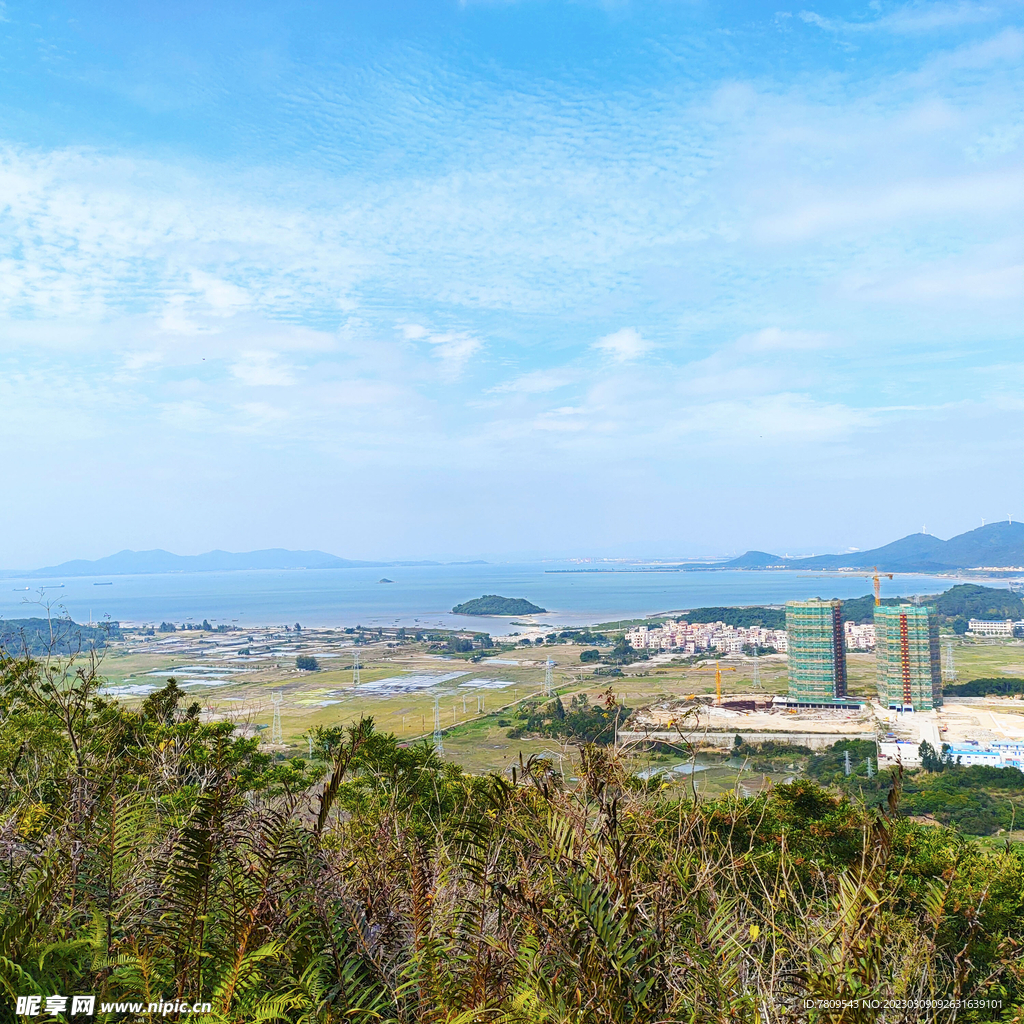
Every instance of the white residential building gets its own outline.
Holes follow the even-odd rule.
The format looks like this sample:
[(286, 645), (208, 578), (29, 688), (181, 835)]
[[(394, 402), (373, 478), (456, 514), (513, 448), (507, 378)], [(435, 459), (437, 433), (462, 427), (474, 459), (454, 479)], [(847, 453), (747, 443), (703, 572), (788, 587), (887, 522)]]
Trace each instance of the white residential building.
[(890, 741), (878, 741), (877, 746), (877, 760), (879, 768), (894, 766), (899, 762), (905, 767), (918, 767), (922, 764), (918, 742), (892, 740)]
[(857, 624), (847, 621), (844, 625), (846, 644), (848, 650), (872, 650), (875, 646), (875, 630), (873, 624)]
[[(1009, 741), (998, 741), (985, 746), (969, 741), (962, 746), (949, 748), (943, 755), (963, 766), (982, 765), (1001, 768), (1014, 767), (1020, 769), (1024, 768), (1024, 743)], [(913, 741), (887, 740), (878, 742), (878, 767), (894, 766), (898, 760), (906, 767), (918, 767), (921, 763), (919, 743)], [(936, 754), (943, 753), (936, 749)]]
[(984, 620), (972, 618), (969, 621), (969, 632), (977, 636), (1004, 637), (1010, 637), (1014, 635), (1015, 627), (1024, 626), (1024, 623), (1019, 623), (1009, 619), (1003, 620)]

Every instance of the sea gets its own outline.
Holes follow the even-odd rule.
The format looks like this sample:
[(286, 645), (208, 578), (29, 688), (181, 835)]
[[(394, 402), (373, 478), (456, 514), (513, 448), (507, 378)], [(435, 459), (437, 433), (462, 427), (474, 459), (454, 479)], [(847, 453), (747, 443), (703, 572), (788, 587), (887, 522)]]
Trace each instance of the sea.
[[(210, 621), (211, 625), (270, 626), (298, 623), (305, 627), (384, 626), (470, 628), (500, 636), (520, 631), (523, 618), (453, 615), (451, 609), (457, 604), (486, 594), (525, 599), (548, 610), (529, 619), (550, 626), (577, 626), (637, 618), (699, 607), (774, 604), (811, 598), (848, 598), (871, 593), (871, 579), (854, 572), (827, 573), (793, 570), (662, 570), (640, 567), (596, 569), (549, 561), (529, 563), (177, 573), (55, 578), (7, 578), (0, 580), (0, 618), (9, 619), (64, 613), (81, 623), (111, 620), (132, 625)], [(954, 577), (906, 574), (883, 580), (885, 596), (934, 595), (963, 580)], [(970, 582), (1005, 587), (1007, 581), (970, 578)]]

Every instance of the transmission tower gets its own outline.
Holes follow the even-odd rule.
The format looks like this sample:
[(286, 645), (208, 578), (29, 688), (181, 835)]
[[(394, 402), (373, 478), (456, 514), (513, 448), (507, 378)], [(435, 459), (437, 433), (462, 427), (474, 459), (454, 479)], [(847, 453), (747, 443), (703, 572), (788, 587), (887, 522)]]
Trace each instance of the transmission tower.
[(873, 777), (874, 773), (871, 756), (866, 759), (867, 776), (869, 779)]
[(358, 687), (360, 684), (360, 669), (358, 648), (354, 648), (353, 677), (353, 687)]
[(844, 772), (847, 777), (850, 776), (852, 770), (849, 750), (844, 751)]
[(754, 649), (753, 676), (752, 683), (753, 688), (757, 690), (762, 690), (763, 688), (760, 674), (759, 663), (759, 657), (758, 644), (755, 640)]
[(439, 701), (439, 697), (435, 697), (434, 708), (434, 722), (433, 743), (436, 753), (441, 756), (444, 756), (443, 736), (441, 727)]
[(951, 682), (957, 680), (957, 672), (954, 661), (953, 652), (953, 646), (952, 642), (947, 642), (946, 647), (944, 674), (945, 680)]
[(274, 712), (272, 725), (270, 742), (273, 744), (281, 744), (283, 741), (280, 710), (283, 699), (283, 693), (280, 691), (275, 691), (272, 697), (274, 708)]
[(545, 664), (544, 695), (548, 699), (552, 694), (552, 672), (554, 663), (549, 656)]

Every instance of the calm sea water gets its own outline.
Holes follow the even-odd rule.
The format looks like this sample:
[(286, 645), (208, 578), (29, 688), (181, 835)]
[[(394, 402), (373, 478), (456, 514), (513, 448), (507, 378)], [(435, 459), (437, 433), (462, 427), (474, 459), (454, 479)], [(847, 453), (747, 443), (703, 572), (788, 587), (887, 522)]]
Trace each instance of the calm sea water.
[[(40, 614), (40, 598), (67, 611), (77, 622), (97, 621), (107, 617), (127, 623), (202, 621), (250, 626), (300, 623), (305, 626), (468, 626), (500, 635), (518, 629), (510, 619), (451, 615), (455, 604), (486, 594), (525, 598), (549, 610), (537, 619), (552, 624), (587, 624), (703, 606), (783, 603), (787, 600), (858, 596), (870, 592), (871, 580), (851, 574), (814, 574), (795, 571), (637, 572), (552, 572), (569, 566), (546, 563), (313, 570), (274, 570), (41, 579), (0, 579), (0, 616), (7, 619)], [(937, 593), (955, 584), (955, 578), (903, 575), (885, 583), (885, 592), (892, 596)]]

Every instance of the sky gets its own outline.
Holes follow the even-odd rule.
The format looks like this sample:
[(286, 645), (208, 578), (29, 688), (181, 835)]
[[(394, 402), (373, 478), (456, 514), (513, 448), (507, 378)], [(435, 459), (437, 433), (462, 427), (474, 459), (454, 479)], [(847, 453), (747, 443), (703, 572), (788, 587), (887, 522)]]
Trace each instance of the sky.
[(846, 4), (609, 0), (421, 0), (326, 3), (10, 0), (0, 6), (0, 434), (5, 472), (0, 515), (0, 566), (29, 567), (128, 549), (317, 548), (350, 558), (688, 557), (761, 550), (793, 554), (871, 547), (922, 529), (946, 538), (997, 518), (1024, 517), (1024, 4), (1010, 0)]

